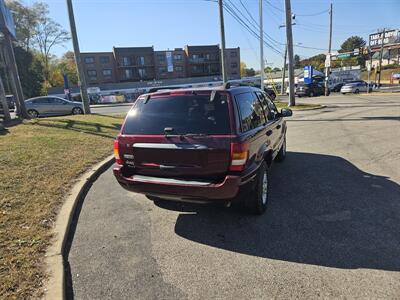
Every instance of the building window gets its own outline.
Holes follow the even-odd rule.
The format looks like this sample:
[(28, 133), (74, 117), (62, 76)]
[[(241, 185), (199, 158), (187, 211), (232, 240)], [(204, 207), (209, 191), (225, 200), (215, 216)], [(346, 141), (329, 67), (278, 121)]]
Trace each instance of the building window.
[(146, 77), (146, 70), (142, 68), (139, 68), (138, 71), (139, 77), (142, 79)]
[(99, 58), (101, 64), (108, 64), (110, 61), (110, 57), (108, 56), (100, 56), (100, 60)]
[(237, 63), (231, 63), (231, 68), (237, 68), (238, 64), (237, 66)]
[(130, 66), (131, 64), (131, 59), (128, 57), (123, 57), (122, 60), (122, 65), (125, 66)]
[(95, 62), (95, 61), (94, 57), (85, 57), (84, 60), (86, 64), (91, 64)]
[(230, 56), (233, 57), (237, 57), (237, 52), (230, 52)]
[(183, 71), (183, 67), (181, 66), (175, 66), (175, 71), (178, 72), (182, 72)]
[(206, 54), (205, 53), (204, 58), (206, 61), (210, 60), (210, 54)]
[(132, 74), (132, 70), (130, 69), (125, 69), (124, 71), (125, 79), (131, 79), (133, 77)]
[(181, 61), (183, 57), (182, 58), (182, 54), (175, 54), (174, 56), (174, 60), (179, 61)]
[(141, 57), (138, 57), (138, 65), (143, 65), (141, 66), (145, 65), (145, 58), (143, 56), (139, 56)]
[(97, 71), (95, 70), (88, 70), (87, 72), (88, 76), (97, 76)]
[(165, 55), (160, 54), (160, 55), (157, 56), (158, 58), (159, 63), (164, 63), (165, 61)]
[(162, 73), (166, 73), (167, 71), (165, 67), (159, 67), (158, 70), (158, 72), (162, 74)]
[(103, 70), (102, 72), (104, 77), (111, 77), (112, 75), (112, 70), (110, 69), (103, 69)]

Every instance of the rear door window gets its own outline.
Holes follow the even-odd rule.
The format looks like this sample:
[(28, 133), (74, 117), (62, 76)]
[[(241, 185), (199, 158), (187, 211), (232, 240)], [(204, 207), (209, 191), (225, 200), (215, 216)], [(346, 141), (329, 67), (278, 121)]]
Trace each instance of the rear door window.
[(167, 134), (201, 134), (220, 135), (231, 134), (227, 94), (218, 93), (213, 101), (210, 100), (210, 94), (196, 95), (171, 95), (153, 96), (146, 103), (144, 98), (139, 98), (130, 112), (129, 112), (122, 131), (123, 134), (145, 134), (156, 135), (165, 134), (165, 127), (174, 129)]
[(262, 106), (255, 93), (251, 92), (240, 94), (235, 96), (236, 101), (239, 108), (241, 123), (242, 133), (258, 127), (266, 123), (264, 112)]
[(257, 93), (257, 95), (259, 98), (262, 104), (264, 110), (267, 117), (268, 121), (270, 121), (274, 120), (278, 111), (275, 105), (269, 98), (265, 93)]

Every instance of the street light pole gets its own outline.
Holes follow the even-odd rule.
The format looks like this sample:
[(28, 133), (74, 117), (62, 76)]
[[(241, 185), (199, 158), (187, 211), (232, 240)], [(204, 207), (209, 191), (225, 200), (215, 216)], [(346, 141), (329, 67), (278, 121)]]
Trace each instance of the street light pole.
[(285, 0), (286, 23), (287, 48), (288, 50), (288, 66), (289, 88), (289, 106), (295, 106), (294, 84), (294, 77), (293, 56), (293, 46), (292, 25), (292, 20), (291, 5), (290, 0)]
[(222, 0), (218, 0), (219, 10), (220, 28), (221, 48), (221, 68), (223, 83), (226, 83), (227, 81), (227, 77), (225, 59), (225, 37), (224, 24), (223, 9), (223, 5)]
[(260, 34), (260, 81), (261, 79), (260, 87), (263, 92), (264, 90), (264, 48), (263, 29), (263, 19), (262, 4), (262, 0), (259, 0), (259, 14)]
[(380, 88), (381, 84), (381, 72), (382, 62), (384, 46), (384, 42), (385, 36), (386, 28), (383, 29), (382, 38), (382, 42), (380, 51), (379, 60), (379, 69), (377, 86)]
[(286, 74), (285, 73), (286, 69), (287, 55), (287, 42), (285, 46), (284, 61), (282, 71), (282, 79), (281, 90), (281, 94), (282, 96), (285, 92), (285, 78)]
[(329, 34), (329, 42), (328, 46), (327, 63), (325, 70), (325, 96), (328, 96), (329, 94), (329, 79), (331, 63), (331, 55), (332, 35), (332, 21), (333, 9), (333, 5), (331, 2), (330, 6), (330, 10), (329, 13), (330, 17)]
[(75, 22), (73, 9), (72, 0), (67, 0), (67, 4), (71, 34), (73, 45), (76, 65), (77, 65), (79, 85), (80, 85), (80, 91), (83, 104), (84, 112), (86, 114), (91, 114), (90, 108), (87, 90), (86, 78), (84, 74), (80, 52), (78, 39), (77, 35)]

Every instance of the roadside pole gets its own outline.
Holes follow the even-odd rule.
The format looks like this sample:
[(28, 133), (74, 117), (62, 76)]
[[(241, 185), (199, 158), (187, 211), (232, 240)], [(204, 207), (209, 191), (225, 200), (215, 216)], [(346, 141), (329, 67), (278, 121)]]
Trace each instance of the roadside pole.
[(367, 67), (368, 76), (367, 89), (367, 93), (371, 92), (369, 91), (370, 89), (370, 77), (371, 69), (371, 65), (370, 61), (366, 61)]
[(282, 96), (285, 92), (285, 78), (286, 74), (285, 70), (286, 72), (287, 55), (287, 42), (285, 46), (284, 61), (282, 71), (282, 77), (281, 90), (281, 94)]
[(381, 73), (382, 61), (383, 55), (384, 43), (386, 28), (383, 29), (382, 38), (382, 42), (380, 51), (379, 62), (379, 67), (378, 72), (379, 70), (378, 77), (378, 81), (377, 85), (379, 89), (381, 85), (381, 83), (380, 85), (381, 79)]
[(293, 47), (292, 26), (292, 20), (291, 5), (290, 0), (285, 0), (286, 22), (286, 35), (287, 39), (288, 59), (288, 66), (289, 88), (289, 101), (288, 106), (295, 106), (294, 84), (294, 78), (293, 57)]
[(225, 59), (225, 37), (224, 24), (223, 9), (223, 5), (222, 0), (218, 0), (219, 10), (220, 28), (221, 48), (221, 71), (222, 75), (223, 83), (226, 83), (227, 81), (227, 77)]
[(7, 102), (4, 88), (2, 79), (0, 76), (0, 102), (1, 104), (4, 117), (4, 122), (7, 122), (11, 120), (11, 118)]
[(7, 33), (3, 33), (4, 35), (5, 47), (6, 55), (9, 67), (11, 74), (11, 82), (15, 96), (14, 94), (17, 110), (18, 115), (22, 118), (29, 118), (28, 114), (26, 110), (22, 88), (20, 80), (16, 63), (14, 51), (11, 36)]
[(332, 35), (332, 21), (333, 9), (333, 5), (331, 2), (330, 6), (330, 10), (329, 13), (330, 17), (329, 28), (329, 37), (328, 52), (325, 67), (325, 96), (328, 96), (329, 94), (329, 79), (331, 63), (331, 55)]
[(84, 70), (82, 64), (81, 56), (80, 52), (78, 39), (77, 35), (75, 22), (73, 9), (72, 0), (67, 0), (67, 4), (69, 20), (74, 51), (75, 61), (77, 66), (79, 83), (81, 96), (83, 104), (84, 112), (86, 114), (91, 114), (88, 95), (87, 91), (87, 87), (86, 78), (84, 74)]
[(260, 35), (260, 88), (263, 92), (264, 90), (264, 48), (263, 29), (263, 17), (262, 0), (259, 0), (259, 15)]

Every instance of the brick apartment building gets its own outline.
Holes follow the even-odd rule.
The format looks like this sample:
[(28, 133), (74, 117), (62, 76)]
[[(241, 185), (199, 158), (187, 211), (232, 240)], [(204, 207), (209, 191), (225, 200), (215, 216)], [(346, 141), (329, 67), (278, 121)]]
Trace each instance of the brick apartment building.
[[(94, 86), (106, 83), (133, 82), (155, 80), (211, 76), (217, 76), (221, 75), (221, 66), (220, 49), (218, 45), (206, 45), (204, 46), (185, 46), (185, 48), (176, 48), (172, 50), (154, 51), (153, 47), (113, 47), (113, 52), (102, 52), (82, 53), (85, 75), (90, 86)], [(240, 48), (226, 48), (226, 65), (228, 78), (232, 79), (236, 79), (240, 78)]]
[(93, 85), (101, 83), (113, 83), (118, 81), (114, 56), (112, 52), (97, 52), (95, 53), (81, 53), (81, 58), (83, 62), (83, 67), (87, 82), (89, 85)]
[(156, 79), (166, 79), (183, 78), (187, 77), (186, 64), (186, 55), (183, 49), (179, 48), (175, 48), (174, 50), (160, 51), (154, 51), (155, 63)]

